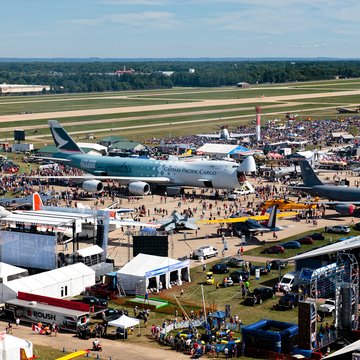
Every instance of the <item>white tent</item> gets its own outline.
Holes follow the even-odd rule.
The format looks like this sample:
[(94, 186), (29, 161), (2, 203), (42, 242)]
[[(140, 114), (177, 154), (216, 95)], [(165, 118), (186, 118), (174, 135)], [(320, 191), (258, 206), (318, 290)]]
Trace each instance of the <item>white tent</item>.
[(129, 317), (125, 315), (123, 315), (116, 319), (109, 322), (108, 323), (109, 326), (112, 326), (124, 328), (124, 329), (135, 326), (140, 324), (140, 320), (135, 318)]
[(180, 261), (170, 258), (144, 254), (139, 254), (117, 272), (119, 282), (127, 294), (144, 294), (148, 288), (158, 290), (162, 288), (166, 289), (171, 288), (173, 284), (181, 285), (183, 281), (191, 281), (190, 278), (189, 260)]
[(13, 280), (22, 277), (28, 276), (28, 270), (18, 267), (2, 262), (0, 262), (0, 283), (5, 283), (11, 280)]
[(20, 360), (20, 349), (24, 349), (25, 354), (29, 358), (33, 357), (33, 343), (20, 338), (6, 334), (4, 334), (4, 339), (0, 341), (0, 359), (5, 360)]
[(78, 295), (85, 290), (85, 287), (95, 284), (95, 271), (82, 263), (78, 263), (23, 278), (17, 279), (0, 285), (0, 302), (4, 302), (16, 298), (19, 291), (57, 298), (61, 298)]
[(118, 327), (124, 329), (124, 340), (125, 338), (125, 329), (138, 325), (139, 334), (140, 336), (140, 320), (135, 318), (129, 317), (125, 315), (123, 315), (117, 319), (114, 320), (109, 322), (108, 323), (109, 326), (113, 326)]

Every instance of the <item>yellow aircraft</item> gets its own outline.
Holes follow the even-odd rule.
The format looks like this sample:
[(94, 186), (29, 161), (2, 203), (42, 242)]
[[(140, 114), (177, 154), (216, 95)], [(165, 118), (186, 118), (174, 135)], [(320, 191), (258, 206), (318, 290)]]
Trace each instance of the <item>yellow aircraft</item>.
[(270, 199), (272, 200), (268, 200), (262, 205), (262, 209), (265, 210), (276, 205), (277, 207), (280, 211), (291, 210), (299, 210), (314, 209), (318, 206), (315, 204), (297, 203), (293, 201), (286, 199)]
[[(196, 223), (207, 224), (228, 223), (234, 223), (245, 222), (248, 220), (264, 221), (269, 220), (272, 216), (273, 214), (275, 218), (275, 209), (273, 213), (268, 214), (251, 216), (233, 217), (223, 218), (219, 218), (212, 220), (200, 220), (196, 221)], [(297, 212), (282, 212), (284, 213), (280, 213), (276, 214), (276, 218), (281, 218), (290, 217), (294, 216), (298, 214)]]
[(85, 355), (90, 352), (88, 351), (90, 350), (80, 350), (64, 356), (56, 359), (54, 360), (70, 360), (80, 356)]

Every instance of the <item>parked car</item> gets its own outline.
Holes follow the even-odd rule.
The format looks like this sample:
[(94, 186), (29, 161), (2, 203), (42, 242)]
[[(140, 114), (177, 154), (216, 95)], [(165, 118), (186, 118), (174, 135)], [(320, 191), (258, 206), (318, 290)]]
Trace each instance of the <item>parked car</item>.
[(300, 299), (300, 297), (301, 295), (299, 293), (289, 292), (283, 296), (281, 296), (277, 304), (274, 305), (274, 308), (278, 310), (282, 310), (293, 309), (296, 305), (297, 307)]
[(255, 306), (257, 304), (262, 304), (264, 300), (274, 297), (274, 293), (272, 288), (264, 287), (258, 287), (260, 288), (256, 288), (246, 296), (244, 303), (247, 305), (251, 305)]
[[(314, 233), (308, 236), (310, 237), (314, 240), (324, 240), (325, 238), (323, 234), (321, 233)], [(359, 228), (360, 230), (360, 227)]]
[(334, 225), (336, 226), (325, 227), (325, 232), (330, 233), (339, 233), (346, 234), (350, 232), (350, 227), (347, 225)]
[(87, 304), (91, 306), (102, 308), (107, 308), (108, 304), (107, 300), (101, 299), (94, 296), (89, 295), (85, 295), (81, 298), (83, 299), (77, 299), (73, 301), (76, 301), (81, 302)]
[(199, 259), (197, 258), (201, 257), (206, 260), (207, 258), (216, 256), (217, 254), (218, 256), (218, 250), (212, 246), (206, 245), (204, 246), (202, 246), (194, 251), (193, 257)]
[(111, 321), (116, 319), (123, 315), (128, 315), (128, 311), (127, 310), (119, 309), (109, 308), (105, 310), (96, 314), (94, 317), (96, 319), (102, 319), (106, 321)]
[(250, 269), (250, 273), (251, 275), (255, 275), (256, 271), (256, 269), (260, 269), (260, 273), (261, 275), (265, 275), (269, 272), (267, 267), (265, 266), (258, 266), (252, 265)]
[(297, 243), (298, 242), (302, 245), (310, 245), (314, 243), (314, 241), (311, 237), (307, 236), (308, 237), (303, 237), (299, 239), (297, 239)]
[(263, 254), (275, 254), (284, 253), (285, 251), (284, 247), (283, 247), (280, 245), (275, 245), (268, 248), (263, 249), (261, 252)]
[(271, 269), (275, 270), (284, 269), (287, 267), (288, 263), (288, 261), (284, 260), (272, 260), (270, 264), (271, 264)]
[(354, 227), (355, 230), (360, 231), (360, 222), (359, 222), (355, 224)]
[(219, 263), (212, 266), (211, 271), (216, 274), (224, 274), (229, 272), (229, 269), (225, 263)]
[(294, 240), (292, 241), (288, 241), (284, 243), (281, 244), (281, 246), (282, 246), (286, 249), (299, 249), (301, 246), (300, 242)]
[(102, 283), (100, 283), (85, 288), (85, 292), (83, 292), (87, 295), (91, 295), (99, 297), (104, 298), (110, 299), (112, 295), (116, 294), (119, 291), (114, 289), (108, 284)]
[(226, 262), (226, 264), (228, 267), (241, 268), (245, 263), (245, 261), (243, 259), (235, 257), (231, 257), (233, 258), (229, 258)]
[(324, 316), (329, 315), (330, 315), (334, 314), (336, 305), (336, 303), (335, 299), (326, 299), (324, 304), (321, 304), (318, 311), (321, 312)]
[(211, 285), (213, 285), (215, 282), (214, 276), (212, 275), (214, 275), (213, 272), (209, 271), (208, 273), (207, 271), (206, 278), (206, 284)]
[(249, 276), (249, 273), (247, 271), (241, 270), (237, 270), (230, 273), (230, 277), (233, 281), (235, 283), (239, 283), (240, 281), (240, 276), (243, 282), (244, 281), (248, 280)]

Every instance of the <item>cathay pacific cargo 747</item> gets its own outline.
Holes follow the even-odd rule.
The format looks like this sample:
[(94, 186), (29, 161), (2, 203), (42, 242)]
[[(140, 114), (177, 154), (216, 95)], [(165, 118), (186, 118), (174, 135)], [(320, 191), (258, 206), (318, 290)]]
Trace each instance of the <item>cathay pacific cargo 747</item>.
[(84, 190), (92, 192), (100, 192), (103, 188), (103, 181), (116, 181), (128, 186), (129, 192), (134, 195), (145, 195), (150, 193), (152, 187), (160, 186), (165, 187), (196, 187), (222, 189), (235, 189), (239, 187), (239, 183), (243, 181), (245, 172), (252, 172), (256, 170), (255, 162), (253, 156), (248, 156), (240, 165), (234, 162), (210, 160), (182, 161), (142, 159), (86, 155), (58, 122), (50, 119), (49, 123), (51, 132), (58, 151), (50, 159), (56, 162), (80, 169), (91, 175), (88, 176), (70, 176), (70, 178), (81, 181)]

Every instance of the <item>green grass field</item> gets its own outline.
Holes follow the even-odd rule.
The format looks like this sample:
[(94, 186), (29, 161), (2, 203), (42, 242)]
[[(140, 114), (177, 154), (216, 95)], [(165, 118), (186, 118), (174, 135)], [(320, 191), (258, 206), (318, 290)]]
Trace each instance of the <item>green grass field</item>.
[[(135, 141), (143, 141), (150, 137), (160, 138), (165, 137), (217, 131), (220, 125), (226, 124), (234, 128), (239, 125), (250, 123), (254, 117), (254, 106), (262, 105), (262, 120), (264, 124), (268, 119), (282, 118), (286, 112), (296, 112), (300, 113), (299, 120), (303, 117), (320, 118), (337, 118), (336, 106), (360, 103), (360, 95), (352, 95), (351, 90), (360, 89), (360, 82), (357, 78), (349, 80), (337, 80), (306, 83), (294, 83), (270, 85), (255, 85), (247, 89), (239, 89), (231, 87), (217, 88), (182, 88), (142, 91), (132, 91), (84, 94), (70, 94), (35, 96), (14, 96), (0, 97), (0, 115), (3, 130), (1, 136), (3, 140), (12, 138), (12, 130), (15, 126), (19, 128), (24, 127), (28, 136), (39, 136), (31, 140), (38, 146), (49, 141), (42, 135), (49, 136), (46, 119), (20, 120), (15, 122), (6, 120), (6, 115), (16, 114), (27, 111), (33, 113), (31, 118), (38, 113), (71, 110), (101, 109), (119, 107), (128, 108), (134, 106), (130, 111), (124, 113), (84, 116), (70, 116), (58, 119), (71, 132), (77, 132), (76, 138), (84, 138), (85, 132), (100, 131), (97, 138), (105, 136), (109, 134), (125, 136)], [(152, 104), (167, 104), (188, 103), (201, 100), (232, 100), (238, 98), (247, 100), (246, 103), (203, 106), (199, 101), (194, 108), (175, 108), (167, 110), (152, 110)], [(267, 102), (267, 97), (293, 94), (313, 94), (311, 99), (285, 101), (273, 101)], [(317, 93), (322, 92), (332, 93), (339, 90), (348, 90), (350, 95), (332, 96), (321, 98), (316, 97)], [(123, 127), (140, 126), (150, 124), (154, 126), (141, 131), (137, 128), (132, 129)], [(147, 105), (147, 110), (137, 111), (135, 107)], [(37, 134), (32, 134), (33, 130), (37, 130)], [(106, 119), (110, 122), (100, 122)], [(54, 115), (48, 118), (53, 119)]]

